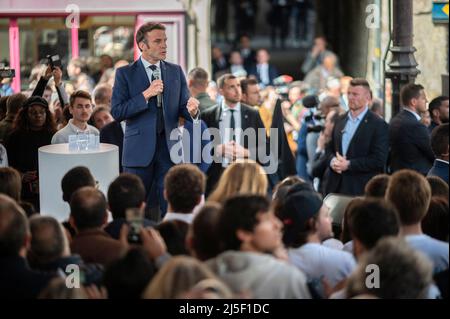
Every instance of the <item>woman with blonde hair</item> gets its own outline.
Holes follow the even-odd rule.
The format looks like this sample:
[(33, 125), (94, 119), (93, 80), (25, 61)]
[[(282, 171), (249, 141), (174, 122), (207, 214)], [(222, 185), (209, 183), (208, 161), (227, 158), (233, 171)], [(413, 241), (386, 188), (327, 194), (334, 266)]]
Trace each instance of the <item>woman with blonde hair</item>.
[(216, 188), (208, 198), (208, 202), (215, 202), (222, 204), (230, 197), (239, 194), (249, 194), (267, 196), (268, 180), (265, 171), (259, 164), (252, 160), (243, 160), (232, 163), (229, 167), (227, 167), (220, 179)]
[(143, 294), (143, 299), (171, 299), (180, 298), (194, 287), (200, 282), (206, 279), (218, 279), (211, 271), (208, 267), (199, 261), (191, 257), (182, 256), (178, 256), (170, 259), (157, 274), (149, 284)]

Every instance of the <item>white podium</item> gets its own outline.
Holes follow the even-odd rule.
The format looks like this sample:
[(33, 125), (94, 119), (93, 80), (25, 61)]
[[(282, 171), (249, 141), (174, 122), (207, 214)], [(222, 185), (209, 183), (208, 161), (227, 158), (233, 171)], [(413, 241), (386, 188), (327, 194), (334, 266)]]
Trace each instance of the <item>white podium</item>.
[(39, 178), (40, 200), (40, 213), (43, 215), (49, 215), (54, 217), (59, 221), (63, 221), (68, 219), (70, 211), (69, 205), (63, 201), (62, 197), (61, 182), (63, 176), (71, 169), (77, 166), (84, 166), (88, 168), (95, 179), (99, 184), (99, 188), (106, 196), (109, 185), (119, 174), (119, 154), (118, 147), (114, 145), (101, 143), (98, 150), (79, 151), (77, 152), (69, 151), (69, 144), (57, 144), (45, 146), (39, 148)]

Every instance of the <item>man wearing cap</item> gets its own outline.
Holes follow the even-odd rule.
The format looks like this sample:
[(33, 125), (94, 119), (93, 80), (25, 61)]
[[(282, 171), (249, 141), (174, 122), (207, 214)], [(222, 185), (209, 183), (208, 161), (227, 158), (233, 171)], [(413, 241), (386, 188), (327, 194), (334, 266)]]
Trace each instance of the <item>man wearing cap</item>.
[(329, 215), (328, 208), (322, 202), (321, 196), (314, 191), (294, 185), (287, 193), (284, 203), (277, 213), (278, 217), (282, 220), (284, 227), (283, 241), (288, 250), (288, 254), (290, 262), (304, 272), (308, 278), (308, 281), (316, 284), (317, 292), (324, 297), (321, 285), (323, 279), (332, 288), (347, 278), (352, 272), (356, 265), (354, 258), (350, 253), (322, 245), (323, 241), (333, 236), (331, 223), (332, 219)]

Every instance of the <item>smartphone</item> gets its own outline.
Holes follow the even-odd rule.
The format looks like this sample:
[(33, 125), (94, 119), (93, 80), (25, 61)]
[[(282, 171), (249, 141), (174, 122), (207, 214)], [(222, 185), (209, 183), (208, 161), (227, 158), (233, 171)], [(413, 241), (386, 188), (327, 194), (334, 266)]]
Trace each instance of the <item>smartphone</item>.
[(61, 61), (59, 55), (57, 54), (53, 55), (47, 55), (48, 63), (51, 67), (53, 70), (56, 67), (60, 67), (58, 68), (62, 69)]
[(129, 226), (128, 242), (131, 243), (136, 244), (140, 244), (142, 243), (140, 235), (141, 228), (143, 227), (144, 216), (144, 212), (142, 209), (138, 208), (130, 208), (126, 210), (126, 219)]

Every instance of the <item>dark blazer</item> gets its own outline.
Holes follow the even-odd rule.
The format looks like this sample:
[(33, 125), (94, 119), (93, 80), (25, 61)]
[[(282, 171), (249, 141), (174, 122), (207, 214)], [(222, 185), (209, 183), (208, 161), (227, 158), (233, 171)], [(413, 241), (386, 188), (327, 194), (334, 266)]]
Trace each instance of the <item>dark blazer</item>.
[[(241, 103), (241, 124), (244, 131), (248, 128), (253, 128), (257, 133), (262, 130), (257, 129), (264, 129), (264, 125), (260, 117), (258, 110), (250, 106)], [(201, 113), (201, 118), (206, 124), (210, 128), (219, 130), (219, 125), (222, 112), (222, 108), (221, 104), (218, 104)], [(222, 163), (213, 162), (209, 168), (207, 174), (208, 177), (206, 191), (207, 196), (215, 187), (223, 171)], [(266, 150), (267, 144), (259, 145), (258, 142), (259, 138), (257, 138), (257, 145), (249, 145), (248, 139), (244, 139), (244, 147), (249, 150), (251, 154), (255, 154), (257, 159), (258, 149), (262, 147)], [(214, 139), (214, 135), (211, 135), (211, 139), (214, 146), (219, 145), (222, 141)]]
[(435, 157), (431, 147), (430, 136), (426, 126), (416, 119), (410, 111), (403, 110), (391, 120), (389, 129), (390, 147), (390, 167), (392, 172), (393, 172), (403, 169), (411, 169), (419, 172), (424, 175), (426, 175), (430, 169), (434, 161)]
[(100, 131), (100, 141), (101, 143), (105, 143), (112, 144), (118, 146), (119, 150), (120, 168), (120, 172), (124, 171), (122, 165), (121, 161), (123, 153), (123, 145), (124, 135), (120, 122), (114, 121), (104, 126)]
[(119, 122), (115, 121), (113, 121), (110, 123), (105, 125), (100, 131), (100, 143), (106, 143), (116, 145), (119, 147), (119, 162), (120, 172), (124, 171), (123, 170), (122, 164), (123, 144), (123, 132), (122, 127)]
[[(364, 188), (368, 181), (373, 177), (384, 172), (387, 160), (389, 143), (388, 136), (388, 126), (386, 122), (370, 111), (368, 111), (355, 133), (349, 145), (346, 157), (351, 162), (350, 167), (346, 172), (339, 174), (330, 169), (327, 183), (325, 186), (325, 193), (339, 193), (354, 196), (358, 196), (364, 194)], [(344, 129), (348, 119), (348, 113), (340, 117), (336, 123), (332, 135), (330, 156), (327, 160), (329, 165), (333, 157), (338, 151), (343, 156), (342, 145), (342, 137)]]
[[(156, 107), (150, 107), (153, 96), (148, 103), (142, 94), (150, 85), (148, 77), (140, 58), (133, 63), (117, 69), (116, 73), (111, 106), (111, 113), (117, 122), (126, 121), (126, 128), (124, 136), (122, 165), (126, 167), (147, 167), (151, 162), (154, 156), (156, 147), (156, 131), (157, 111)], [(165, 137), (169, 151), (175, 142), (170, 140), (170, 134), (178, 125), (179, 116), (183, 117), (188, 121), (193, 121), (186, 107), (190, 95), (187, 86), (185, 76), (180, 66), (163, 61), (161, 61), (161, 73), (164, 84), (163, 99), (163, 105), (165, 132)]]
[(35, 299), (42, 290), (47, 286), (49, 282), (55, 276), (52, 274), (48, 274), (35, 271), (30, 269), (26, 259), (19, 256), (13, 256), (9, 257), (0, 257), (0, 297), (2, 300), (7, 299)]
[[(274, 65), (270, 64), (269, 65), (268, 69), (269, 75), (269, 85), (273, 85), (273, 80), (279, 76), (279, 73), (277, 69)], [(259, 74), (257, 71), (257, 65), (254, 65), (250, 67), (249, 71), (249, 75), (252, 75), (256, 77), (257, 81), (261, 83), (261, 79)]]
[(449, 166), (448, 164), (441, 161), (435, 160), (434, 164), (430, 171), (428, 172), (428, 176), (436, 176), (442, 178), (448, 185), (449, 183)]

